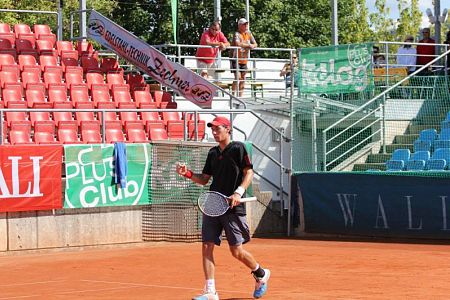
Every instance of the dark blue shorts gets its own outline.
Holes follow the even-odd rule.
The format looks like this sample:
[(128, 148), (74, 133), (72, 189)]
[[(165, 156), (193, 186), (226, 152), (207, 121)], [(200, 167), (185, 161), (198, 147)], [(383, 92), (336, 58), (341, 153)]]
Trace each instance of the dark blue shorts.
[(220, 245), (222, 232), (224, 229), (227, 239), (229, 246), (238, 246), (246, 243), (250, 240), (250, 236), (249, 227), (246, 220), (245, 216), (234, 214), (236, 213), (227, 213), (223, 215), (218, 217), (210, 217), (203, 214), (202, 225), (202, 242), (212, 242), (217, 245)]

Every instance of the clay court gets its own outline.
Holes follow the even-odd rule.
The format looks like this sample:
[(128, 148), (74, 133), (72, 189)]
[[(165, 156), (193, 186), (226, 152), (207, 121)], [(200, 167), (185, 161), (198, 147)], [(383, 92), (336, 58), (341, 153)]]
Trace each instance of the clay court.
[[(304, 240), (296, 239), (254, 239), (247, 247), (262, 263), (272, 271), (268, 294), (263, 299), (448, 299), (450, 294), (449, 276), (450, 254), (448, 245), (439, 245)], [(0, 256), (0, 299), (189, 299), (200, 291), (203, 283), (200, 255), (200, 243), (146, 243), (142, 244), (86, 249), (74, 249), (50, 251), (10, 253)], [(253, 280), (248, 271), (231, 257), (226, 246), (222, 246), (216, 250), (217, 282), (220, 299), (252, 299)]]

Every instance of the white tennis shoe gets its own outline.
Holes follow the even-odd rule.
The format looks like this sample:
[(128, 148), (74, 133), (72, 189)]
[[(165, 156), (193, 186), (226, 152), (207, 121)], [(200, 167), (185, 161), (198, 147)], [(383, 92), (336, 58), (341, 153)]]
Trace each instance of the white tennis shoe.
[(219, 297), (217, 292), (214, 293), (210, 292), (205, 292), (201, 295), (199, 295), (191, 299), (194, 300), (219, 300)]
[(261, 278), (254, 276), (254, 277), (256, 281), (255, 285), (255, 289), (253, 295), (254, 298), (260, 298), (264, 296), (266, 294), (268, 286), (268, 281), (270, 277), (270, 270), (268, 269), (264, 269), (265, 273), (265, 275)]

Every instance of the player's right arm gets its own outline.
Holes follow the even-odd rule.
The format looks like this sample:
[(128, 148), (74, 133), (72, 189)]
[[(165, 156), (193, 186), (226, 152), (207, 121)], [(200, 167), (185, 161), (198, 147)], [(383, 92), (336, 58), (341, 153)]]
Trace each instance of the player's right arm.
[(185, 164), (181, 163), (177, 163), (176, 168), (176, 170), (178, 174), (187, 178), (198, 184), (202, 185), (206, 185), (209, 181), (211, 177), (212, 176), (203, 173), (201, 174), (196, 174), (191, 171), (193, 170), (189, 170)]

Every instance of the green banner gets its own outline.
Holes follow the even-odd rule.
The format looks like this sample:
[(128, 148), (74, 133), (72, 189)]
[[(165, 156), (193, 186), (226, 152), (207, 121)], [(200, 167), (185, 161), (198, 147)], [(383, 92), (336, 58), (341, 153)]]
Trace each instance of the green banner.
[(70, 145), (64, 146), (66, 171), (66, 182), (64, 208), (73, 208), (98, 207), (150, 204), (151, 198), (148, 187), (150, 185), (151, 159), (152, 146), (149, 144), (127, 144), (126, 147), (128, 168), (127, 183), (124, 189), (115, 184), (115, 179), (114, 144), (108, 144), (106, 145)]
[(299, 71), (297, 77), (299, 89), (299, 93), (314, 93), (318, 94), (327, 93), (351, 93), (367, 91), (372, 91), (374, 87), (371, 64), (372, 43), (354, 44), (333, 46), (310, 48), (301, 49), (299, 57)]

